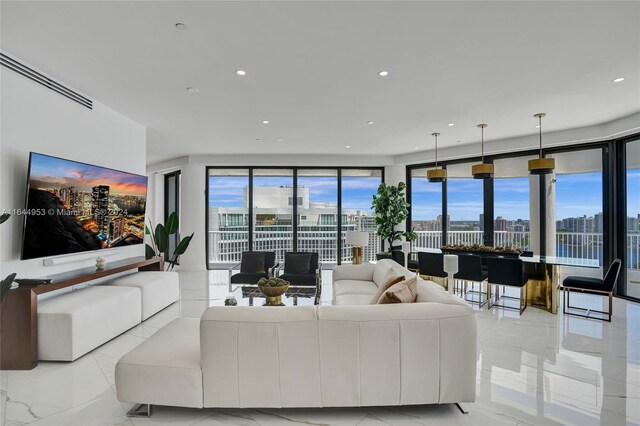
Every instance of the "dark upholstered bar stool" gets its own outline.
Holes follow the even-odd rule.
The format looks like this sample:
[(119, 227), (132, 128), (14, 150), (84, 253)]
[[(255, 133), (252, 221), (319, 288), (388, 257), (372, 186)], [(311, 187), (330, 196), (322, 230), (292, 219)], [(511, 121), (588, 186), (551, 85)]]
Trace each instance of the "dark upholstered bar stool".
[[(520, 316), (527, 306), (526, 295), (526, 281), (524, 274), (522, 260), (509, 258), (495, 257), (487, 257), (488, 277), (488, 290), (489, 308), (496, 306), (519, 311)], [(520, 291), (520, 297), (505, 296), (503, 288), (503, 296), (500, 296), (499, 289), (500, 286), (517, 287)], [(500, 298), (519, 300), (519, 306), (517, 307), (497, 303)], [(492, 293), (491, 288), (494, 284), (496, 287), (495, 303), (492, 303)]]
[(418, 257), (419, 271), (420, 275), (424, 275), (428, 276), (433, 277), (443, 278), (443, 282), (446, 282), (447, 273), (444, 270), (444, 258), (442, 253), (423, 252), (419, 252)]
[[(603, 279), (589, 277), (569, 276), (564, 279), (561, 287), (564, 296), (563, 307), (563, 314), (568, 315), (577, 316), (611, 322), (612, 312), (612, 303), (613, 293), (616, 287), (621, 266), (621, 259), (614, 259)], [(570, 292), (577, 292), (596, 295), (608, 296), (609, 307), (608, 312), (573, 306), (570, 305)], [(605, 315), (607, 317), (597, 317), (589, 316), (591, 312)], [(569, 312), (569, 309), (581, 311), (586, 311), (586, 314), (582, 314)]]
[[(467, 302), (478, 305), (481, 307), (485, 305), (488, 301), (488, 289), (486, 293), (482, 291), (482, 285), (487, 278), (487, 274), (482, 270), (482, 258), (478, 255), (466, 254), (458, 255), (458, 261), (459, 269), (453, 278), (463, 281), (463, 285), (461, 288), (461, 295)], [(471, 290), (467, 290), (467, 282), (471, 282), (472, 288)], [(475, 284), (479, 283), (479, 289), (475, 291)]]

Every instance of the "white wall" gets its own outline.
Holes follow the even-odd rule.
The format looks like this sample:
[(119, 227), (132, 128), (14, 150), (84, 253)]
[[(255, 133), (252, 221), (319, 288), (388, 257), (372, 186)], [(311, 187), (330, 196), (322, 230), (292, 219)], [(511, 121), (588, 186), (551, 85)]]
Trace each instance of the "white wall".
[[(91, 111), (3, 67), (0, 76), (1, 101), (0, 120), (0, 210), (23, 209), (25, 205), (26, 184), (29, 152), (33, 151), (144, 175), (146, 171), (146, 128), (95, 101)], [(22, 277), (39, 277), (92, 265), (94, 260), (49, 267), (44, 267), (41, 259), (20, 261), (23, 217), (15, 216), (0, 226), (0, 278), (14, 271)], [(143, 245), (108, 250), (114, 255), (107, 258), (107, 262), (123, 258), (144, 255)]]

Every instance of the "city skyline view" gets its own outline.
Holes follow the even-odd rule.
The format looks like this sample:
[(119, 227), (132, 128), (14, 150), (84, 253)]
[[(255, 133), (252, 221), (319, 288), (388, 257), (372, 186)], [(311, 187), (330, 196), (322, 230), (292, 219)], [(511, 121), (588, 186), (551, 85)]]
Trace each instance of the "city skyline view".
[(146, 197), (147, 181), (146, 176), (129, 173), (59, 158), (36, 153), (32, 153), (32, 157), (30, 169), (30, 182), (34, 182), (32, 187), (43, 188), (50, 188), (75, 187), (78, 191), (91, 192), (92, 188), (99, 185), (108, 185), (112, 194)]
[[(248, 176), (209, 176), (209, 191), (208, 198), (210, 207), (244, 207), (243, 189), (248, 187)], [(343, 209), (371, 211), (372, 195), (376, 193), (381, 181), (380, 177), (342, 176), (342, 204)], [(299, 187), (309, 188), (309, 203), (318, 203), (337, 204), (337, 177), (326, 177), (298, 176)], [(254, 175), (254, 187), (289, 187), (293, 185), (292, 176), (266, 176)]]

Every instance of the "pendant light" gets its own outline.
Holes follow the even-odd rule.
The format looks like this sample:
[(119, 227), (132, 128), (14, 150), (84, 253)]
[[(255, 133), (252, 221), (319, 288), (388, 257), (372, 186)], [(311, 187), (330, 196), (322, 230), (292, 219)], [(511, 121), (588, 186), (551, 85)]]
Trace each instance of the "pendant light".
[(533, 116), (538, 118), (539, 124), (539, 158), (530, 160), (528, 162), (528, 169), (531, 175), (538, 175), (551, 174), (555, 166), (555, 158), (544, 158), (542, 150), (542, 125), (541, 127), (542, 118), (547, 115), (544, 113), (538, 113)]
[(438, 136), (441, 134), (436, 132), (431, 134), (435, 139), (435, 169), (427, 170), (427, 177), (429, 182), (437, 183), (442, 182), (446, 179), (446, 171), (442, 168), (438, 168), (437, 155), (437, 146)]
[(484, 163), (484, 129), (488, 125), (483, 123), (476, 126), (481, 129), (482, 138), (481, 141), (481, 164), (477, 164), (472, 166), (472, 174), (474, 179), (483, 179), (492, 178), (494, 174), (494, 165), (491, 163)]

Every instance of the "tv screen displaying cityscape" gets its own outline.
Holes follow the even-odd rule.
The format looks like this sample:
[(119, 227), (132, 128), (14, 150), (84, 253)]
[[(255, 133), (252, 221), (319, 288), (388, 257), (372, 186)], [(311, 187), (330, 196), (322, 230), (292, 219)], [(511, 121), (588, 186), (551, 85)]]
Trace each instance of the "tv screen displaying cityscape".
[(29, 259), (139, 244), (143, 244), (147, 183), (148, 177), (31, 152), (30, 156), (21, 259)]

